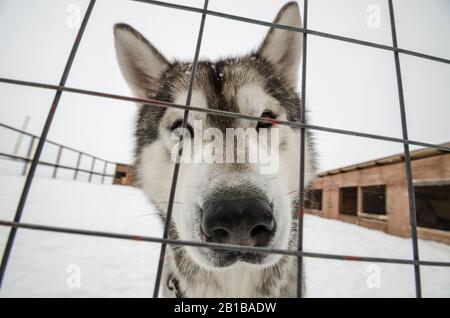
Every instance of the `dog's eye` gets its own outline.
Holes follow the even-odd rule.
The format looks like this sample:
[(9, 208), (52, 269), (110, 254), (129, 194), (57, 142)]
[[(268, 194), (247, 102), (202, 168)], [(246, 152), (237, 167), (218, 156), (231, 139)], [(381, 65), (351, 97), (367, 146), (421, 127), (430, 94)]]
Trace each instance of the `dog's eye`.
[[(268, 122), (259, 121), (257, 125), (257, 129), (264, 128), (269, 128), (273, 126), (273, 122), (271, 121), (266, 121)], [(264, 111), (261, 116), (261, 118), (274, 119), (276, 118), (276, 115), (271, 111)]]
[[(179, 128), (182, 128), (183, 121), (181, 119), (177, 119), (179, 120), (174, 121), (170, 127), (169, 128), (172, 132)], [(189, 131), (191, 139), (194, 135), (194, 131), (191, 125), (187, 124), (186, 129)]]

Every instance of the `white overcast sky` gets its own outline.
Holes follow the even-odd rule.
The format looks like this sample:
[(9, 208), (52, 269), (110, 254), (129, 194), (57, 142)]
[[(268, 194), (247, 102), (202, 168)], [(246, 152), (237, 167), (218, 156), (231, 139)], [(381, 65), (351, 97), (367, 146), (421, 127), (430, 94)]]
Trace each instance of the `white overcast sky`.
[[(393, 52), (385, 51), (308, 35), (307, 106), (312, 124), (397, 137), (401, 137), (401, 131)], [(169, 58), (192, 59), (194, 52), (201, 15), (193, 13), (128, 1), (97, 0), (67, 82), (67, 86), (127, 95), (131, 95), (121, 75), (115, 59), (112, 28), (116, 22), (128, 22), (142, 33)], [(89, 1), (63, 0), (0, 0), (0, 77), (58, 84), (77, 30), (70, 27), (77, 6), (83, 15)], [(133, 143), (132, 134), (135, 104), (68, 93), (64, 92), (49, 135), (51, 139), (113, 161), (131, 162)], [(408, 124), (411, 139), (435, 143), (450, 142), (450, 65), (402, 55), (401, 59)], [(387, 45), (391, 45), (389, 14), (386, 0), (309, 0), (309, 28)], [(450, 0), (394, 0), (399, 47), (450, 59)], [(401, 152), (403, 147), (399, 144), (325, 133), (316, 133), (320, 170), (325, 170)], [(268, 29), (260, 26), (208, 16), (200, 56), (214, 59), (223, 56), (244, 54), (258, 46)], [(52, 91), (4, 84), (0, 84), (0, 122), (21, 127), (26, 115), (31, 117), (30, 132), (39, 133), (54, 95)], [(263, 20), (270, 22), (286, 0), (210, 0), (210, 9)], [(16, 137), (0, 129), (0, 150), (11, 153)], [(380, 28), (368, 27), (367, 20), (370, 13), (367, 9), (380, 8)], [(177, 3), (202, 7), (202, 0), (171, 0)]]

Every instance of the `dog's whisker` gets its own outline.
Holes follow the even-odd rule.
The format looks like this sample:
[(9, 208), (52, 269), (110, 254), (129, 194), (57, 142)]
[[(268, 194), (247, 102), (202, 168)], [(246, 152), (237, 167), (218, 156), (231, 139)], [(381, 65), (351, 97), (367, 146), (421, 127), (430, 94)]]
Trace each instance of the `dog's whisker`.
[(281, 176), (281, 175), (289, 170), (289, 167), (285, 169), (280, 173), (271, 178), (267, 179), (270, 181), (271, 181)]
[(285, 194), (285, 195), (289, 195), (296, 192), (299, 192), (299, 189), (295, 189), (297, 190), (293, 190)]
[[(156, 204), (169, 204), (169, 202), (153, 202)], [(174, 204), (183, 204), (185, 203), (181, 202), (173, 201)]]
[(178, 247), (173, 247), (170, 249), (171, 253), (167, 253), (166, 255), (167, 257), (171, 257), (177, 254), (177, 253), (181, 253), (184, 249), (184, 246), (176, 246)]
[(129, 225), (133, 223), (134, 222), (136, 222), (141, 219), (147, 217), (155, 217), (159, 216), (158, 213), (149, 213), (147, 214), (146, 214), (135, 216), (130, 220), (124, 223), (124, 225)]
[(184, 265), (188, 260), (188, 259), (186, 256), (184, 259), (183, 257), (180, 263), (179, 263), (175, 270), (175, 272), (178, 272), (180, 268), (184, 266)]

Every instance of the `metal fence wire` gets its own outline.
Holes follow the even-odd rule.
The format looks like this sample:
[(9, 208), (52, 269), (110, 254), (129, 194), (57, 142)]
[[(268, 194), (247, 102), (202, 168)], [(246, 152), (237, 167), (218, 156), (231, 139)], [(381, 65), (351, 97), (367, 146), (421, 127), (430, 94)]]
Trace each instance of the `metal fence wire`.
[[(450, 60), (399, 48), (397, 42), (394, 10), (392, 0), (388, 0), (392, 40), (392, 46), (383, 45), (351, 38), (312, 30), (307, 28), (308, 10), (308, 0), (304, 0), (302, 28), (292, 27), (211, 10), (208, 9), (208, 0), (205, 0), (203, 8), (199, 8), (154, 0), (131, 0), (138, 2), (201, 14), (200, 24), (194, 58), (191, 68), (187, 99), (184, 105), (177, 104), (81, 89), (64, 86), (96, 1), (90, 1), (58, 85), (18, 80), (7, 78), (0, 78), (0, 83), (42, 88), (56, 91), (53, 101), (35, 151), (18, 204), (13, 221), (0, 220), (0, 225), (10, 227), (10, 230), (2, 258), (0, 270), (0, 289), (18, 228), (81, 235), (158, 243), (162, 244), (153, 295), (158, 298), (167, 245), (218, 248), (227, 250), (278, 254), (298, 257), (297, 288), (297, 296), (302, 298), (302, 257), (335, 260), (413, 265), (414, 271), (416, 297), (420, 298), (422, 294), (420, 271), (420, 266), (431, 266), (450, 267), (450, 262), (425, 261), (419, 259), (416, 212), (409, 145), (434, 148), (450, 152), (450, 147), (411, 140), (408, 137), (399, 54), (403, 54), (446, 64), (450, 64)], [(299, 128), (301, 137), (300, 150), (300, 160), (298, 224), (298, 243), (296, 251), (279, 249), (168, 239), (168, 232), (177, 184), (180, 160), (175, 163), (165, 224), (162, 238), (58, 227), (25, 223), (21, 223), (21, 218), (44, 145), (62, 94), (67, 92), (146, 104), (150, 106), (184, 109), (182, 127), (186, 128), (189, 111), (204, 112), (220, 116), (240, 118), (258, 121), (266, 121), (262, 118), (229, 112), (195, 107), (190, 105), (194, 81), (206, 18), (208, 15), (226, 19), (303, 33), (303, 45), (301, 107), (300, 122), (286, 121), (277, 121), (277, 124)], [(408, 191), (413, 259), (403, 259), (354, 256), (308, 252), (303, 250), (303, 237), (304, 178), (305, 154), (304, 138), (306, 130), (315, 130), (385, 141), (403, 144)], [(307, 36), (316, 36), (355, 44), (393, 52), (396, 74), (401, 118), (402, 138), (398, 138), (321, 126), (305, 124), (306, 75), (307, 63)], [(182, 155), (180, 150), (178, 156)]]

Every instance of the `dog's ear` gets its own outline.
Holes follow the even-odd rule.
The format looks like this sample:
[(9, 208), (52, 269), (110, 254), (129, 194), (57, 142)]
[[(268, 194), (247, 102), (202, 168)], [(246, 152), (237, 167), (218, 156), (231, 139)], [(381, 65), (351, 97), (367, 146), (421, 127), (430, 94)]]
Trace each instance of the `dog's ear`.
[(162, 54), (142, 35), (129, 25), (120, 23), (114, 26), (115, 46), (117, 59), (122, 73), (130, 88), (137, 98), (146, 98), (157, 89), (156, 85), (160, 77), (170, 64)]
[[(293, 87), (297, 87), (298, 72), (303, 40), (302, 33), (275, 28), (271, 28), (265, 38), (258, 52), (261, 56), (272, 64), (277, 72)], [(302, 26), (298, 5), (296, 2), (289, 2), (282, 7), (274, 20), (274, 23), (294, 27), (300, 27)]]

